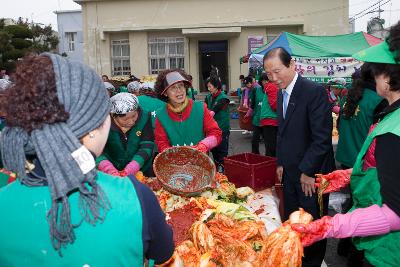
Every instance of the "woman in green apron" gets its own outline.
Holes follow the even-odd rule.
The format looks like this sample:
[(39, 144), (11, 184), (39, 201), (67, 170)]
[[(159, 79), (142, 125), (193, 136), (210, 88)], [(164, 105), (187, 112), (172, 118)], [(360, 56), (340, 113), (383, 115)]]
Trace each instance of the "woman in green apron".
[(206, 85), (208, 89), (209, 93), (206, 97), (205, 100), (207, 107), (210, 111), (222, 132), (222, 139), (220, 144), (216, 147), (211, 150), (212, 155), (218, 171), (222, 173), (224, 172), (224, 157), (228, 156), (229, 143), (230, 127), (230, 123), (229, 106), (230, 100), (222, 89), (222, 85), (221, 80), (218, 76), (210, 76), (206, 81)]
[(221, 141), (222, 132), (217, 123), (213, 118), (206, 106), (203, 102), (194, 101), (187, 97), (187, 91), (191, 84), (187, 78), (187, 74), (180, 70), (171, 70), (169, 69), (162, 72), (158, 75), (155, 87), (159, 98), (167, 102), (167, 105), (158, 111), (155, 126), (155, 141), (160, 153), (170, 146), (191, 146), (194, 148), (206, 153), (218, 145)]
[(332, 217), (326, 216), (307, 225), (293, 225), (292, 228), (301, 233), (303, 245), (307, 246), (319, 240), (330, 237), (338, 238), (353, 237), (353, 242), (358, 250), (363, 250), (368, 266), (400, 266), (400, 181), (399, 177), (400, 169), (399, 159), (400, 151), (400, 22), (397, 25), (391, 28), (389, 38), (380, 44), (356, 53), (353, 57), (360, 61), (371, 62), (372, 72), (375, 78), (377, 93), (388, 101), (389, 106), (381, 113), (379, 121), (373, 130), (368, 135), (357, 158), (352, 170), (341, 170), (323, 176), (329, 183), (324, 193), (336, 191), (350, 182), (353, 204), (352, 209), (346, 214), (337, 214)]
[(130, 93), (119, 93), (111, 98), (111, 127), (107, 142), (103, 152), (96, 160), (99, 170), (115, 176), (121, 176), (134, 175), (140, 170), (147, 175), (152, 175), (152, 170), (151, 165), (154, 148), (154, 136), (151, 122), (150, 113), (140, 108), (138, 98), (134, 95)]
[[(18, 175), (16, 181), (0, 189), (0, 266), (36, 267), (49, 266), (142, 266), (147, 258), (159, 265), (169, 259), (174, 249), (171, 228), (166, 224), (165, 217), (153, 192), (135, 179), (120, 179), (95, 170), (95, 157), (100, 155), (106, 143), (110, 125), (110, 102), (103, 83), (100, 78), (93, 70), (81, 63), (70, 61), (60, 56), (48, 53), (38, 56), (27, 57), (18, 62), (14, 78), (14, 85), (5, 91), (8, 101), (0, 102), (6, 114), (7, 125), (2, 132), (0, 139), (4, 167)], [(27, 155), (33, 157), (34, 168), (27, 171), (25, 165)]]

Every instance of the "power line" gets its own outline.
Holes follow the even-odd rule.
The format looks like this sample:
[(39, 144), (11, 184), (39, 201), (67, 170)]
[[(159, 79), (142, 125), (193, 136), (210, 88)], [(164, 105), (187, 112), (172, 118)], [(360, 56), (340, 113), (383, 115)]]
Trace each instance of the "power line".
[[(381, 4), (377, 7), (372, 9), (373, 10), (369, 10), (367, 13), (365, 13), (360, 16), (356, 17), (358, 15), (355, 15), (352, 19), (351, 17), (350, 22), (356, 21), (355, 20), (365, 16), (366, 15), (370, 14), (373, 11), (377, 9), (381, 9), (379, 8), (386, 4), (390, 2), (391, 2), (391, 0), (387, 0), (385, 3)], [(372, 6), (371, 6), (363, 11), (364, 12), (369, 9), (375, 5), (380, 3), (382, 0), (380, 1)], [(363, 13), (361, 12), (359, 13), (357, 14), (359, 14)], [(381, 12), (380, 10), (379, 12)]]
[(379, 1), (365, 9), (358, 13), (354, 15), (354, 17), (359, 15), (371, 8), (375, 6), (381, 2), (382, 1), (384, 0), (379, 0)]

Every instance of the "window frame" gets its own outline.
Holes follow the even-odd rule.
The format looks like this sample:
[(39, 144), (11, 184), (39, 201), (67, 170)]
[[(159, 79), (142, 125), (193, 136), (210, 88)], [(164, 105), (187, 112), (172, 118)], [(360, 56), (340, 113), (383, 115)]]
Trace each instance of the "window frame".
[(74, 52), (76, 49), (76, 42), (77, 32), (65, 32), (65, 36), (67, 41), (68, 47), (68, 52)]
[[(130, 48), (129, 39), (117, 39), (115, 40), (111, 40), (111, 72), (112, 76), (127, 76), (131, 74), (130, 57)], [(116, 68), (116, 64), (118, 63), (120, 69), (118, 71)], [(117, 50), (118, 54), (116, 55), (114, 54)]]
[(184, 69), (185, 59), (185, 37), (152, 37), (148, 39), (148, 47), (149, 69), (149, 74), (157, 74), (162, 71), (166, 69), (175, 68)]

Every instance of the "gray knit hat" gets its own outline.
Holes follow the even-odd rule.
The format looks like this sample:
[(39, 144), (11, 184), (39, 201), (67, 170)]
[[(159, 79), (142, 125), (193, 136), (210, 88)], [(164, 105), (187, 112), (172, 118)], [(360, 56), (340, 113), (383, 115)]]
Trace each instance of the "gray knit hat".
[[(65, 122), (58, 122), (50, 124), (44, 124), (40, 129), (34, 129), (29, 135), (24, 129), (16, 127), (5, 127), (0, 138), (0, 144), (2, 148), (2, 157), (5, 168), (16, 173), (21, 182), (28, 186), (48, 186), (51, 195), (52, 205), (47, 215), (49, 224), (52, 243), (55, 249), (59, 251), (61, 247), (69, 243), (73, 243), (75, 239), (74, 228), (71, 221), (68, 193), (77, 190), (79, 194), (79, 200), (82, 219), (91, 224), (104, 220), (106, 214), (110, 207), (108, 199), (96, 182), (97, 172), (94, 167), (94, 158), (84, 146), (80, 143), (79, 139), (100, 126), (109, 114), (110, 108), (109, 96), (100, 77), (91, 69), (82, 63), (70, 61), (60, 56), (48, 53), (41, 54), (50, 58), (53, 65), (58, 99), (64, 106), (65, 111), (69, 113), (69, 119)], [(38, 177), (26, 174), (25, 169), (26, 155), (29, 151), (35, 153), (45, 172), (45, 177)], [(87, 160), (83, 163), (80, 157), (83, 153)]]

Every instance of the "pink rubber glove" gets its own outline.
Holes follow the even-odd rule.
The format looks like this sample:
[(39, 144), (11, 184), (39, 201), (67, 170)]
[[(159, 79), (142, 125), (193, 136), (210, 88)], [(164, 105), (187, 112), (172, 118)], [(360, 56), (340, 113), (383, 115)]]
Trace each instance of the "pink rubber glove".
[(114, 176), (119, 176), (119, 172), (113, 165), (109, 160), (104, 160), (99, 163), (98, 168), (99, 170), (105, 173), (110, 174)]
[(210, 110), (209, 113), (213, 118), (215, 114), (215, 112)]
[(200, 141), (197, 145), (193, 146), (193, 148), (205, 153), (206, 153), (210, 150), (218, 145), (217, 138), (214, 136), (209, 136)]
[(123, 171), (124, 171), (124, 174), (129, 175), (134, 175), (140, 170), (140, 166), (139, 163), (134, 160), (133, 160), (128, 164), (127, 164)]
[(308, 246), (320, 240), (331, 237), (337, 238), (356, 237), (361, 237), (386, 234), (392, 231), (396, 231), (400, 229), (400, 217), (384, 204), (381, 208), (377, 204), (366, 208), (359, 208), (350, 213), (344, 214), (337, 214), (333, 217), (325, 216), (318, 220), (312, 222), (306, 225), (302, 224), (291, 224), (292, 229), (302, 234), (301, 239), (303, 246)]
[(249, 108), (244, 117), (245, 118), (250, 118), (251, 117), (253, 113), (253, 109)]
[(321, 180), (324, 179), (328, 180), (329, 184), (328, 187), (323, 191), (324, 195), (325, 193), (336, 192), (350, 183), (350, 178), (352, 171), (352, 169), (347, 169), (345, 170), (337, 170), (325, 175), (319, 174), (316, 175), (315, 185), (316, 187), (320, 187)]
[(333, 106), (332, 111), (333, 113), (338, 114), (339, 114), (340, 110), (340, 106)]

